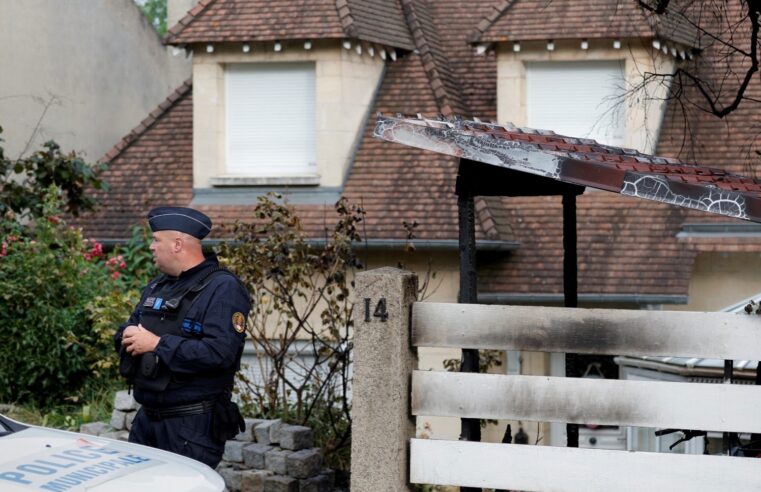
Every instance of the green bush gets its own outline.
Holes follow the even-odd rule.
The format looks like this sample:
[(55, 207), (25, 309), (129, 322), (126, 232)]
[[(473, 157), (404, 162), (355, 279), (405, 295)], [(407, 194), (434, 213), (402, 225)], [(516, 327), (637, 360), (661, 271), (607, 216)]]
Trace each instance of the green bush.
[(98, 360), (112, 345), (103, 328), (95, 330), (89, 314), (98, 314), (97, 310), (88, 310), (88, 305), (99, 296), (108, 295), (114, 287), (101, 245), (84, 240), (80, 230), (69, 226), (60, 217), (60, 199), (58, 193), (51, 191), (45, 200), (42, 216), (27, 224), (21, 224), (7, 213), (0, 223), (3, 239), (0, 249), (0, 324), (3, 328), (0, 332), (0, 401), (49, 405), (77, 396), (85, 384), (99, 373), (93, 371)]

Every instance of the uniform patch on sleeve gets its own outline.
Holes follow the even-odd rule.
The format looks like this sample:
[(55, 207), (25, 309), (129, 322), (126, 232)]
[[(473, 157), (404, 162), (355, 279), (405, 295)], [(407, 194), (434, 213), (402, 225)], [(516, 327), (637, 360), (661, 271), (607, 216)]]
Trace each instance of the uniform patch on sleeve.
[(234, 328), (236, 332), (241, 333), (245, 332), (246, 324), (246, 319), (244, 315), (240, 312), (235, 312), (232, 316), (232, 323)]

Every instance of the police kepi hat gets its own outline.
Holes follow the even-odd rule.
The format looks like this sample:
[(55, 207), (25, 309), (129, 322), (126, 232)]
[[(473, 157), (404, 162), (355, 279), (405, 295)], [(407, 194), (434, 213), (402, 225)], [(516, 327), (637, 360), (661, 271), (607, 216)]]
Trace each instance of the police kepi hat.
[(212, 224), (211, 219), (204, 214), (194, 209), (182, 207), (160, 207), (152, 209), (149, 213), (147, 217), (150, 227), (153, 232), (167, 230), (184, 232), (197, 238), (202, 239), (208, 235), (211, 230)]

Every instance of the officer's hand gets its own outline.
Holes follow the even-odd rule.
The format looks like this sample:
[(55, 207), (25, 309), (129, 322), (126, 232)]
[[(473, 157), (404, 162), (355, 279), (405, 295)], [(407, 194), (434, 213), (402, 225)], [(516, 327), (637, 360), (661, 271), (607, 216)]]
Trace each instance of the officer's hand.
[[(122, 344), (130, 355), (134, 356), (154, 351), (160, 339), (160, 337), (145, 329), (141, 324), (136, 327), (132, 326), (125, 329), (122, 340)], [(136, 328), (128, 333), (129, 328)]]
[(138, 326), (134, 325), (129, 325), (123, 330), (122, 334), (122, 338), (123, 338), (128, 335), (130, 335), (138, 331)]

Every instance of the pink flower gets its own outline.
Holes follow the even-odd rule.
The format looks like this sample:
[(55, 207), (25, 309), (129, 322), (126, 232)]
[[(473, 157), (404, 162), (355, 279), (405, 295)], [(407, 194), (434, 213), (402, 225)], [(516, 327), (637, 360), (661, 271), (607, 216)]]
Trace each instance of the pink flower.
[(119, 278), (120, 274), (118, 271), (114, 271), (111, 275), (111, 278), (115, 280)]
[(2, 257), (7, 256), (7, 252), (8, 246), (7, 242), (4, 242), (3, 241), (2, 246), (0, 249), (0, 257)]
[(119, 265), (119, 268), (123, 270), (124, 269), (128, 266), (126, 264), (123, 260)]

